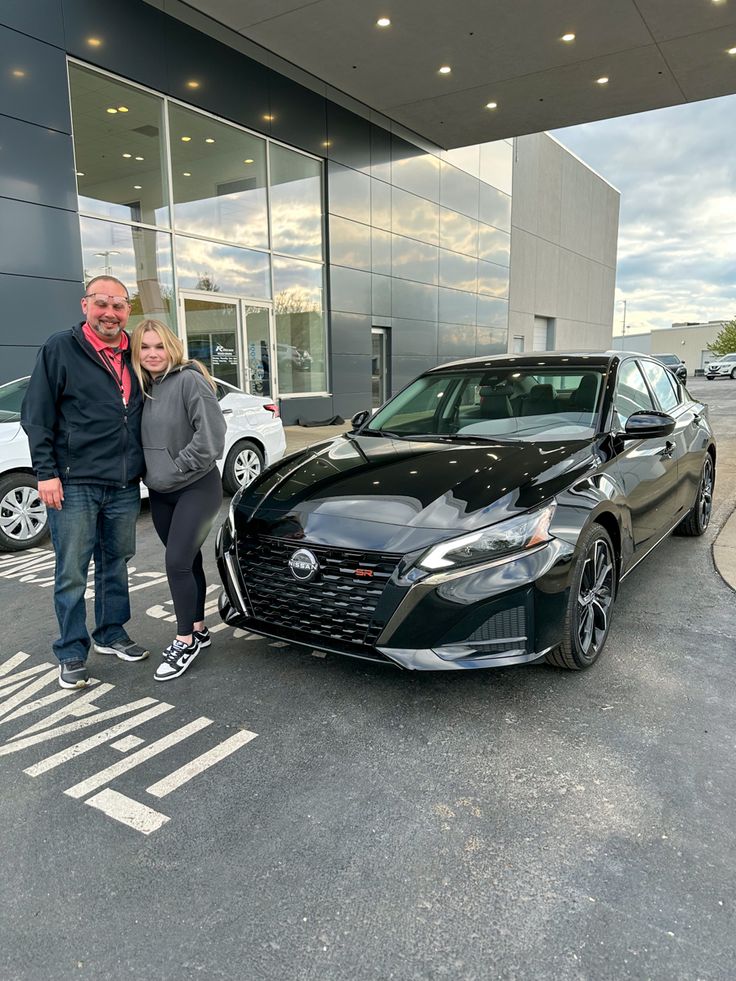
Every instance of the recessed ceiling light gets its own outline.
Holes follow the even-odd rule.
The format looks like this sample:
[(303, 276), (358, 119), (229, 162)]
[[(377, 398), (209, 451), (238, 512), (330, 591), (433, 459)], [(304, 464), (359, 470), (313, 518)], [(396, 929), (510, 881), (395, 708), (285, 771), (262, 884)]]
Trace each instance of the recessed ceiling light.
[(442, 74), (447, 74), (451, 73), (452, 70), (450, 66), (444, 65), (439, 68), (439, 73)]
[(124, 158), (128, 159), (132, 157), (132, 154), (128, 153), (124, 153), (122, 154), (123, 158)]
[(331, 145), (331, 141), (329, 140), (324, 140), (326, 141), (322, 141), (322, 146), (326, 148), (329, 148)]
[(80, 177), (84, 177), (86, 173), (78, 171), (76, 173), (76, 176)]
[(569, 32), (562, 35), (561, 40), (564, 42), (569, 43), (575, 40), (576, 36), (575, 33)]
[(200, 87), (200, 82), (196, 80), (189, 80), (186, 82), (186, 86), (191, 89), (196, 89)]
[(192, 176), (191, 175), (191, 173), (189, 172), (183, 172), (183, 176), (188, 177)]
[(600, 85), (604, 85), (608, 83), (609, 81), (609, 77), (607, 76), (602, 76), (596, 79), (596, 83)]
[(94, 37), (90, 37), (85, 40), (87, 44), (92, 47), (97, 47), (101, 46), (102, 42), (100, 38)]
[(730, 55), (736, 55), (736, 47), (729, 48), (727, 53)]
[(118, 112), (125, 113), (129, 111), (128, 107), (122, 105), (117, 107), (118, 108)]
[(384, 28), (390, 26), (391, 22), (389, 18), (385, 17), (382, 17), (377, 20), (376, 25), (379, 27)]
[(182, 136), (181, 139), (182, 142), (187, 142), (191, 141), (192, 138), (189, 136)]
[(242, 161), (246, 164), (251, 164), (255, 161), (251, 158), (247, 158)]
[(490, 102), (486, 104), (486, 109), (492, 110), (496, 109), (498, 106), (497, 102), (493, 101)]
[(215, 143), (215, 140), (212, 138), (206, 138), (205, 141), (206, 143), (211, 144)]
[(140, 185), (134, 185), (133, 188), (137, 190), (142, 189), (142, 186)]
[(12, 71), (12, 75), (17, 78), (21, 78), (26, 76), (26, 72), (20, 69), (16, 69)]
[(274, 116), (270, 114), (264, 114), (262, 118), (263, 118), (264, 121), (270, 122), (274, 120)]
[(117, 114), (118, 110), (117, 109), (112, 107), (108, 107), (106, 111), (107, 113), (112, 114)]
[(135, 159), (137, 161), (143, 161), (145, 157), (141, 156), (136, 156)]

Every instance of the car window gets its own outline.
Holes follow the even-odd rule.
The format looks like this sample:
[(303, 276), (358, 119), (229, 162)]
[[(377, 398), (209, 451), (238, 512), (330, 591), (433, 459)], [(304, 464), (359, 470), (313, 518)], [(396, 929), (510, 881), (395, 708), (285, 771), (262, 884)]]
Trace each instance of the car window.
[(676, 383), (670, 372), (661, 365), (652, 361), (646, 360), (641, 362), (644, 372), (654, 391), (657, 399), (662, 409), (667, 413), (675, 408), (680, 401), (679, 394), (676, 390)]
[(669, 355), (666, 354), (662, 355), (657, 355), (655, 356), (658, 361), (665, 365), (676, 365), (680, 363), (678, 358), (674, 355)]
[(21, 406), (26, 392), (29, 380), (27, 377), (4, 384), (0, 388), (0, 422), (16, 422), (20, 420)]
[(655, 409), (653, 401), (638, 365), (636, 361), (631, 360), (624, 363), (619, 369), (616, 392), (614, 399), (614, 410), (617, 415), (620, 428), (624, 429), (629, 416), (636, 412)]

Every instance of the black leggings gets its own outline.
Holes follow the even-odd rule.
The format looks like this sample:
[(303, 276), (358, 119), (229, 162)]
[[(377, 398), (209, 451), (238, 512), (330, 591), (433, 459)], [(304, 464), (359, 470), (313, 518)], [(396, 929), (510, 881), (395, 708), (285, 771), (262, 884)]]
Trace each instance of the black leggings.
[(177, 620), (177, 632), (182, 635), (192, 634), (193, 623), (204, 619), (206, 587), (201, 548), (211, 528), (222, 501), (222, 486), (219, 471), (215, 468), (195, 482), (181, 489), (166, 493), (150, 490), (149, 494), (151, 515), (156, 532), (166, 548), (165, 557), (166, 571)]

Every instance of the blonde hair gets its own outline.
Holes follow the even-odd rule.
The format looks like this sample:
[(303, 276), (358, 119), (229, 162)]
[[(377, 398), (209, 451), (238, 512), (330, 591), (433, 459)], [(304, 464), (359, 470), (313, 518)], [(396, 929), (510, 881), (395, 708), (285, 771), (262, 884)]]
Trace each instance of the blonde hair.
[(156, 332), (162, 342), (169, 362), (165, 372), (164, 377), (175, 367), (193, 364), (202, 374), (214, 391), (216, 391), (216, 385), (210, 373), (204, 364), (197, 360), (185, 358), (183, 345), (181, 341), (167, 325), (160, 321), (153, 319), (145, 319), (136, 325), (131, 336), (131, 356), (133, 369), (140, 384), (142, 390), (147, 397), (151, 397), (150, 392), (153, 382), (151, 374), (142, 366), (140, 358), (142, 342), (144, 334), (150, 331)]

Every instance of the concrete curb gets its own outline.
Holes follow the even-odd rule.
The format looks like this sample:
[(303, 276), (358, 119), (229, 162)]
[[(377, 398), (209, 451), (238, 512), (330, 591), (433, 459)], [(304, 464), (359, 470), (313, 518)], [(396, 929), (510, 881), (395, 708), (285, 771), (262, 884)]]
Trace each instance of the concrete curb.
[(712, 552), (713, 560), (716, 570), (724, 581), (732, 590), (736, 591), (736, 509), (731, 514), (721, 529), (712, 545)]

